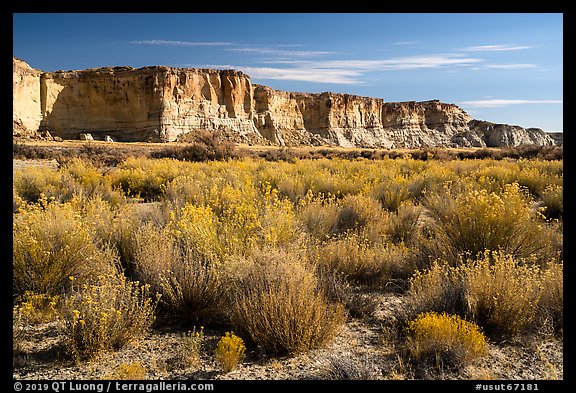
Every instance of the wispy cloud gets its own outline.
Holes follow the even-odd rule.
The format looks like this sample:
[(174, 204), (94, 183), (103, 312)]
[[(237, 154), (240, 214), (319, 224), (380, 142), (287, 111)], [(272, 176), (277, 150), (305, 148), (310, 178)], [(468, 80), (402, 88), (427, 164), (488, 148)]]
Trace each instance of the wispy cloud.
[(254, 78), (263, 79), (290, 80), (304, 81), (320, 83), (349, 84), (360, 84), (365, 83), (359, 78), (362, 73), (350, 70), (332, 69), (300, 68), (285, 68), (263, 67), (241, 67), (232, 67), (242, 71)]
[(470, 46), (461, 50), (468, 51), (511, 51), (529, 49), (533, 46), (522, 45), (510, 44), (500, 44), (496, 45), (490, 45)]
[(394, 42), (390, 44), (392, 45), (399, 46), (412, 45), (420, 43), (417, 41), (397, 41), (399, 42)]
[(562, 104), (564, 100), (518, 100), (496, 99), (491, 99), (487, 100), (482, 100), (464, 101), (459, 103), (460, 105), (465, 106), (476, 108), (506, 107), (512, 105), (538, 104)]
[(268, 47), (240, 47), (238, 48), (231, 48), (226, 50), (234, 52), (251, 54), (262, 55), (285, 56), (305, 57), (320, 56), (331, 54), (333, 54), (336, 52), (322, 51), (313, 51), (291, 50), (276, 49)]
[(296, 61), (290, 60), (285, 62), (281, 61), (276, 61), (276, 63), (283, 63), (297, 65), (301, 67), (320, 69), (347, 69), (361, 71), (381, 71), (404, 70), (434, 68), (449, 66), (468, 66), (483, 61), (482, 59), (465, 57), (457, 55), (424, 55), (422, 56), (415, 56), (401, 57), (377, 60), (330, 60), (308, 61)]
[(185, 47), (202, 46), (227, 46), (232, 44), (228, 42), (202, 42), (188, 41), (166, 40), (140, 40), (138, 41), (130, 41), (129, 43), (133, 45), (145, 45), (168, 46), (181, 46)]
[(492, 69), (520, 69), (533, 68), (537, 68), (538, 66), (534, 64), (516, 63), (510, 63), (508, 64), (493, 64), (485, 65), (484, 67)]
[(370, 71), (379, 71), (402, 70), (421, 69), (460, 65), (469, 65), (483, 61), (482, 59), (465, 57), (461, 57), (456, 55), (424, 55), (422, 56), (415, 56), (401, 57), (378, 60), (338, 60), (322, 62), (318, 65), (322, 67), (345, 68), (349, 68)]
[(216, 68), (232, 68), (242, 71), (256, 79), (275, 79), (305, 81), (319, 83), (350, 84), (362, 84), (366, 83), (363, 78), (366, 73), (380, 71), (395, 71), (438, 68), (443, 67), (447, 68), (455, 66), (471, 66), (484, 60), (458, 55), (426, 55), (422, 56), (401, 57), (375, 60), (281, 60), (268, 61), (265, 63), (279, 65), (272, 67), (264, 67), (233, 65), (219, 66), (209, 65)]

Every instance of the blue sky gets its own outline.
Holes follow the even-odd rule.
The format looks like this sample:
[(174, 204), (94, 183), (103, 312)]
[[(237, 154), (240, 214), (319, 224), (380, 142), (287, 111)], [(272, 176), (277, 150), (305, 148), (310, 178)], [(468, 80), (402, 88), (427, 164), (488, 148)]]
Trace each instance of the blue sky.
[(418, 101), (434, 99), (459, 105), (476, 119), (541, 128), (547, 131), (563, 131), (563, 15), (558, 13), (471, 13), (377, 14), (349, 13), (297, 13), (165, 14), (148, 13), (136, 14), (86, 13), (82, 14), (16, 13), (13, 17), (13, 55), (44, 71), (66, 70), (125, 65), (136, 67), (155, 65), (208, 68), (232, 68), (247, 72), (253, 82), (288, 91), (319, 92), (330, 91), (382, 98), (386, 101)]

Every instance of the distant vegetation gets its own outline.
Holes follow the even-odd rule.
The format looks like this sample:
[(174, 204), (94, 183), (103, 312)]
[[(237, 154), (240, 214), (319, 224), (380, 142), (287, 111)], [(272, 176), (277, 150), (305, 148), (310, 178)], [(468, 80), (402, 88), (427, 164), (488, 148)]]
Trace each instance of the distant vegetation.
[(82, 361), (119, 348), (142, 335), (149, 326), (180, 324), (194, 333), (183, 338), (182, 361), (198, 364), (203, 334), (196, 326), (222, 326), (231, 332), (211, 351), (225, 372), (232, 370), (256, 347), (270, 355), (295, 355), (329, 344), (349, 318), (370, 318), (374, 306), (354, 290), (398, 292), (410, 297), (409, 306), (389, 321), (399, 356), (414, 367), (460, 368), (487, 354), (487, 345), (547, 328), (563, 335), (563, 172), (562, 149), (545, 147), (463, 150), (426, 149), (401, 151), (373, 150), (273, 150), (251, 153), (205, 141), (204, 147), (167, 147), (150, 153), (132, 154), (98, 146), (54, 153), (39, 147), (14, 144), (14, 157), (58, 159), (59, 169), (29, 167), (13, 172), (13, 240), (14, 350), (19, 350), (20, 327), (59, 318), (65, 320), (70, 358)]

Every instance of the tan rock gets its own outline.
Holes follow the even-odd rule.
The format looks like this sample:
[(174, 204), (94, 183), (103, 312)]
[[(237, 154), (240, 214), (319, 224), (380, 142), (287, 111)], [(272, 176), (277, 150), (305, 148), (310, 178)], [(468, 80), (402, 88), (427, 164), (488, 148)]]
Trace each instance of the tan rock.
[(517, 145), (521, 143), (554, 144), (553, 139), (538, 129), (527, 129), (472, 120), (468, 114), (458, 106), (437, 101), (386, 103), (383, 99), (336, 93), (292, 93), (252, 84), (248, 76), (239, 71), (152, 66), (135, 69), (131, 67), (107, 67), (77, 71), (40, 72), (15, 57), (13, 61), (14, 86), (13, 134), (26, 136), (45, 131), (57, 138), (76, 139), (82, 134), (90, 134), (102, 141), (109, 137), (119, 141), (173, 141), (200, 130), (215, 132), (223, 139), (253, 144), (271, 144), (284, 146), (311, 145), (333, 145), (353, 147), (497, 146)]
[(40, 78), (41, 72), (30, 67), (27, 63), (17, 58), (13, 58), (13, 135), (32, 136), (39, 128), (41, 119), (40, 82)]

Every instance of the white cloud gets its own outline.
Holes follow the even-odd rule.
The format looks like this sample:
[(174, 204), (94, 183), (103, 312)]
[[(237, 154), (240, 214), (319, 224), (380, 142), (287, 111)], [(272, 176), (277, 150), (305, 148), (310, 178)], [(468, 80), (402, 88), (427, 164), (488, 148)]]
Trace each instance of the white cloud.
[(529, 49), (533, 46), (522, 45), (506, 44), (500, 44), (496, 45), (485, 45), (466, 47), (461, 50), (468, 51), (509, 51)]
[(365, 73), (377, 71), (389, 71), (444, 67), (448, 71), (453, 66), (470, 66), (483, 60), (479, 59), (463, 57), (459, 55), (429, 55), (425, 56), (402, 57), (377, 60), (281, 60), (267, 61), (266, 64), (278, 64), (278, 67), (264, 67), (233, 65), (203, 65), (202, 67), (235, 69), (244, 72), (253, 78), (262, 79), (294, 80), (321, 83), (348, 84), (362, 84), (366, 83), (363, 78)]
[(420, 42), (416, 41), (400, 41), (391, 43), (393, 45), (399, 46), (410, 45), (418, 44)]
[(349, 84), (362, 84), (363, 82), (358, 78), (361, 74), (357, 71), (333, 69), (301, 68), (284, 68), (262, 67), (243, 67), (234, 66), (233, 68), (240, 70), (253, 78), (266, 79), (289, 80), (295, 80), (322, 83)]
[(130, 41), (129, 43), (133, 45), (146, 45), (169, 46), (186, 46), (184, 47), (191, 46), (224, 46), (231, 45), (231, 43), (225, 42), (202, 42), (186, 41), (164, 40), (142, 40), (138, 41)]
[(562, 104), (564, 100), (517, 100), (495, 99), (490, 99), (488, 100), (482, 100), (464, 101), (459, 103), (460, 105), (478, 108), (503, 107), (513, 105), (536, 104)]
[(263, 55), (290, 56), (302, 57), (313, 56), (318, 56), (332, 54), (335, 52), (321, 51), (312, 51), (290, 50), (285, 50), (275, 49), (267, 47), (243, 47), (239, 48), (231, 48), (226, 50), (234, 52)]
[[(423, 56), (414, 56), (402, 57), (378, 60), (334, 60), (312, 61), (301, 61), (299, 62), (289, 61), (285, 63), (290, 64), (298, 64), (310, 68), (322, 69), (326, 68), (335, 69), (345, 69), (367, 71), (380, 71), (403, 70), (430, 68), (435, 68), (447, 66), (468, 66), (483, 61), (482, 59), (474, 58), (468, 58), (455, 55), (425, 55)], [(278, 61), (275, 63), (282, 63), (282, 61)]]
[(487, 69), (494, 70), (514, 70), (530, 68), (538, 68), (537, 64), (517, 63), (509, 63), (505, 64), (485, 64), (480, 67), (471, 67), (470, 69), (473, 71), (478, 71)]

